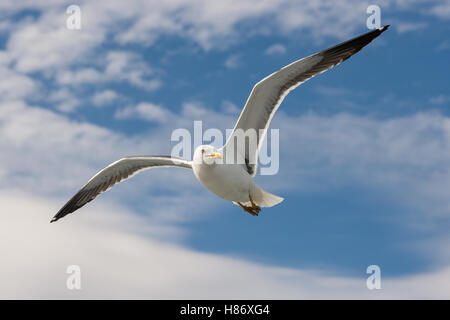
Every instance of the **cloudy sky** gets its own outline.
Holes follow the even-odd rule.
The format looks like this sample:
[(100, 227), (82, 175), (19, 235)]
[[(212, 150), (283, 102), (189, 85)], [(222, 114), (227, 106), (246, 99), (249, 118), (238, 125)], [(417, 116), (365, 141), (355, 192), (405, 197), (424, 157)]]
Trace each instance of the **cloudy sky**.
[[(202, 0), (188, 1), (1, 1), (0, 10), (0, 298), (450, 298), (450, 91), (448, 87), (450, 68), (450, 1), (395, 0), (375, 1)], [(286, 199), (281, 205), (265, 210), (256, 218), (205, 190), (187, 169), (150, 170), (122, 183), (77, 212), (51, 225), (48, 220), (98, 170), (125, 155), (169, 154), (176, 143), (171, 141), (171, 132), (178, 127), (193, 130), (193, 120), (203, 120), (203, 128), (231, 129), (254, 83), (290, 62), (366, 32), (367, 6), (374, 3), (380, 6), (382, 23), (392, 27), (361, 52), (338, 67), (303, 84), (286, 98), (270, 127), (280, 129), (280, 165), (278, 175), (255, 177), (259, 186)], [(382, 274), (381, 290), (366, 289), (366, 267), (378, 264)], [(81, 8), (81, 30), (68, 30), (66, 8), (74, 3)], [(67, 266), (80, 266), (82, 290), (67, 290)]]

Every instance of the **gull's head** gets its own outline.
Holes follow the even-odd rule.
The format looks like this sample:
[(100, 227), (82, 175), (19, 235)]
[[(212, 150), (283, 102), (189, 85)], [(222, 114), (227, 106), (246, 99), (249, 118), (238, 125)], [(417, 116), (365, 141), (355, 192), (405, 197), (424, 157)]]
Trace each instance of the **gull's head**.
[(198, 147), (197, 147), (194, 153), (193, 160), (195, 164), (202, 164), (202, 163), (210, 165), (215, 164), (217, 159), (222, 159), (223, 157), (221, 153), (214, 147), (210, 145), (202, 145)]

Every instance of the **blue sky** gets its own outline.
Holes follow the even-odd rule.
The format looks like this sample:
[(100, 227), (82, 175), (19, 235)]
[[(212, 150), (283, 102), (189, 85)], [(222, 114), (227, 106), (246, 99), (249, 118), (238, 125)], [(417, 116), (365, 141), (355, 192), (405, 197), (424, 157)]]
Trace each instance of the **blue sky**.
[[(445, 285), (450, 279), (450, 165), (450, 92), (448, 88), (450, 69), (450, 1), (321, 1), (276, 1), (172, 1), (164, 3), (132, 0), (127, 6), (118, 1), (80, 2), (82, 30), (68, 30), (65, 25), (67, 4), (56, 1), (2, 3), (0, 30), (0, 149), (0, 200), (5, 210), (1, 215), (5, 247), (0, 252), (9, 259), (2, 275), (10, 291), (0, 291), (0, 297), (184, 297), (248, 297), (352, 297), (450, 297)], [(78, 212), (49, 227), (48, 220), (94, 173), (122, 156), (140, 154), (169, 154), (175, 143), (169, 140), (174, 128), (193, 129), (193, 120), (203, 120), (204, 128), (232, 128), (255, 82), (293, 61), (366, 32), (367, 5), (380, 5), (383, 25), (390, 24), (391, 28), (350, 60), (300, 86), (285, 99), (270, 127), (280, 129), (280, 170), (276, 176), (256, 176), (256, 181), (265, 189), (286, 199), (280, 205), (263, 210), (257, 219), (202, 188), (191, 172), (174, 169), (150, 170), (120, 184)], [(80, 264), (93, 284), (79, 293), (68, 292), (55, 278), (64, 282), (66, 263)], [(366, 267), (372, 264), (379, 265), (388, 284), (378, 294), (365, 289)], [(23, 265), (33, 248), (42, 264), (33, 272)], [(188, 268), (175, 276), (164, 273), (168, 263)], [(123, 279), (118, 283), (95, 280), (107, 268), (106, 277)], [(19, 269), (36, 279), (28, 282), (13, 274)], [(64, 238), (71, 250), (54, 243), (58, 236)], [(190, 279), (199, 279), (205, 272), (202, 284), (193, 286)], [(20, 238), (21, 230), (28, 230), (22, 248)], [(131, 249), (125, 243), (136, 244), (142, 251)], [(122, 261), (121, 256), (129, 257), (133, 264)], [(127, 271), (138, 263), (142, 269)], [(192, 289), (189, 293), (178, 288), (188, 286)], [(43, 289), (42, 282), (53, 283)]]

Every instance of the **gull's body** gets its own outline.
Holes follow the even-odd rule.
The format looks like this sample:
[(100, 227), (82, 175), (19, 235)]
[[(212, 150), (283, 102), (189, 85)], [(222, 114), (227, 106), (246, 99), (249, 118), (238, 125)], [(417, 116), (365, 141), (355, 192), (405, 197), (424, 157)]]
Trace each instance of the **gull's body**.
[[(273, 116), (286, 95), (298, 86), (316, 75), (332, 68), (347, 59), (360, 50), (389, 27), (385, 26), (290, 64), (260, 81), (254, 87), (245, 105), (230, 137), (226, 144), (218, 150), (211, 146), (201, 146), (196, 149), (192, 161), (166, 156), (140, 156), (123, 158), (113, 163), (99, 172), (60, 209), (51, 222), (55, 221), (77, 210), (117, 183), (143, 170), (158, 167), (181, 167), (193, 170), (195, 176), (207, 189), (223, 199), (234, 202), (253, 215), (257, 215), (263, 207), (270, 207), (279, 203), (284, 199), (264, 191), (255, 184), (253, 177), (256, 173), (259, 148)], [(246, 131), (250, 129), (255, 130), (256, 134), (252, 142), (246, 142), (242, 145), (232, 143), (241, 130)], [(236, 157), (237, 162), (217, 161), (231, 154)]]
[(202, 164), (194, 165), (193, 166), (193, 170), (196, 177), (207, 189), (225, 200), (237, 202), (245, 202), (249, 201), (249, 193), (252, 197), (256, 186), (253, 179), (241, 165), (233, 164), (214, 165)]
[(202, 161), (201, 151), (204, 150), (208, 154), (217, 154), (222, 155), (222, 153), (218, 153), (212, 146), (200, 146), (194, 154), (192, 165), (193, 170), (196, 177), (207, 189), (223, 199), (247, 206), (251, 206), (250, 198), (259, 206), (267, 207), (272, 206), (282, 201), (282, 198), (270, 194), (258, 187), (255, 183), (253, 178), (242, 164), (220, 164), (210, 161), (210, 163)]

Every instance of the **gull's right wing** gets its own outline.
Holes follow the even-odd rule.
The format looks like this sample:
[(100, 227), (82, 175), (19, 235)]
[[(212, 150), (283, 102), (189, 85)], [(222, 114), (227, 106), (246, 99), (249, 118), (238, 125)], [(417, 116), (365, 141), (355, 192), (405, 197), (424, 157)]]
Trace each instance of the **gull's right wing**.
[(141, 171), (156, 167), (167, 167), (172, 166), (192, 169), (191, 162), (183, 159), (166, 156), (136, 156), (123, 158), (113, 163), (102, 170), (89, 180), (86, 185), (82, 188), (61, 208), (51, 221), (54, 222), (67, 215), (77, 210), (94, 199), (100, 194), (111, 188), (116, 184), (128, 178)]

